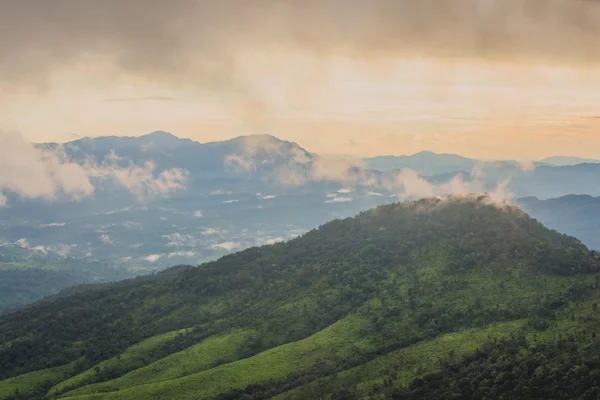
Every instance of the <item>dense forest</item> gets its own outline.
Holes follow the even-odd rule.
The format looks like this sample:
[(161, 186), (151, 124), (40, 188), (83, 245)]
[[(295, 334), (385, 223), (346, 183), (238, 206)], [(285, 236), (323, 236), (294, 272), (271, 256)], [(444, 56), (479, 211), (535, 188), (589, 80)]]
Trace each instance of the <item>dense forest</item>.
[(245, 250), (197, 267), (179, 266), (154, 275), (109, 284), (80, 288), (0, 317), (0, 399), (209, 399), (500, 398), (529, 398), (551, 392), (555, 398), (594, 398), (600, 386), (596, 331), (600, 323), (600, 257), (577, 240), (548, 229), (515, 207), (492, 204), (487, 196), (445, 199), (429, 199), (382, 206), (347, 219), (333, 221), (289, 242)]

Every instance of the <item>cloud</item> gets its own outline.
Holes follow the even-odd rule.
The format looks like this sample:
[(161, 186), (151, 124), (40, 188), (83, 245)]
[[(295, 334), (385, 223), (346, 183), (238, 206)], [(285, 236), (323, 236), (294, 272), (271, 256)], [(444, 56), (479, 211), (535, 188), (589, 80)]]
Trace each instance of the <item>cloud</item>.
[(348, 197), (336, 197), (334, 198), (329, 199), (331, 200), (327, 200), (324, 202), (329, 204), (332, 203), (339, 203), (352, 202), (353, 200), (352, 198)]
[(311, 157), (308, 152), (295, 143), (284, 141), (270, 135), (259, 134), (236, 138), (237, 145), (233, 153), (226, 156), (224, 164), (227, 170), (234, 172), (255, 172), (262, 168), (279, 167), (282, 162), (289, 163), (290, 166), (299, 167), (307, 164), (311, 161)]
[(257, 197), (258, 197), (262, 200), (269, 200), (277, 198), (277, 196), (275, 195), (264, 195), (260, 193), (257, 193)]
[(220, 248), (230, 252), (242, 248), (242, 244), (238, 242), (235, 242), (229, 241), (227, 242), (220, 243), (218, 244), (214, 244), (213, 247)]
[(332, 170), (331, 166), (339, 164), (339, 161), (333, 161), (311, 154), (295, 143), (284, 141), (270, 135), (261, 134), (236, 138), (237, 145), (233, 152), (226, 156), (224, 163), (226, 169), (235, 173), (255, 172), (260, 169), (264, 176), (265, 180), (271, 181), (275, 180), (286, 185), (300, 185), (315, 179), (325, 180), (333, 174), (339, 173), (339, 170)]
[(341, 56), (372, 64), (409, 56), (454, 59), (459, 58), (537, 60), (561, 63), (597, 63), (600, 59), (597, 39), (600, 35), (600, 6), (594, 1), (572, 0), (373, 0), (368, 2), (340, 0), (291, 0), (248, 2), (244, 0), (175, 0), (167, 2), (160, 0), (105, 0), (101, 2), (26, 0), (4, 5), (0, 17), (0, 75), (5, 83), (21, 83), (26, 80), (42, 79), (57, 69), (97, 56), (119, 71), (154, 79), (165, 79), (181, 85), (196, 81), (206, 88), (247, 95), (247, 100), (254, 102), (254, 108), (260, 108), (262, 102), (252, 98), (252, 89), (240, 72), (257, 53), (253, 50), (261, 47), (261, 53), (276, 53), (282, 49), (299, 51), (320, 59)]
[(521, 170), (525, 172), (535, 171), (536, 168), (534, 162), (530, 160), (524, 160), (519, 163)]
[(22, 238), (15, 241), (15, 245), (16, 245), (23, 248), (30, 248), (30, 245), (27, 239), (28, 238)]
[(228, 204), (240, 202), (238, 201), (240, 200), (234, 199), (230, 200), (226, 200), (221, 203), (226, 204)]
[[(441, 197), (466, 195), (485, 192), (486, 185), (484, 165), (476, 164), (469, 175), (457, 174), (448, 181), (439, 183), (431, 182), (411, 169), (405, 169), (401, 171), (389, 171), (382, 173), (367, 169), (361, 160), (332, 159), (314, 155), (300, 161), (294, 157), (294, 151), (285, 151), (290, 148), (289, 143), (280, 141), (265, 135), (252, 138), (252, 146), (245, 148), (249, 152), (244, 156), (251, 157), (258, 155), (276, 155), (280, 157), (273, 170), (265, 175), (265, 179), (285, 185), (295, 186), (307, 184), (313, 182), (324, 182), (340, 184), (345, 186), (336, 193), (328, 193), (326, 203), (337, 203), (354, 201), (349, 197), (336, 195), (352, 193), (355, 186), (365, 186), (371, 189), (369, 193), (377, 193), (376, 190), (384, 190), (394, 193), (398, 198), (409, 199), (428, 197)], [(498, 183), (498, 188), (491, 192), (503, 196), (510, 196), (507, 190), (510, 180)], [(255, 168), (258, 158), (252, 158), (251, 168)]]
[(68, 159), (63, 146), (40, 148), (35, 147), (16, 132), (0, 131), (0, 205), (6, 205), (6, 195), (9, 191), (25, 198), (53, 200), (60, 199), (80, 200), (93, 195), (95, 189), (94, 180), (111, 180), (135, 195), (141, 200), (147, 197), (164, 194), (185, 188), (188, 172), (175, 168), (155, 174), (156, 165), (150, 162), (140, 166), (131, 163), (123, 165), (122, 160), (114, 153), (107, 157), (99, 164), (89, 158), (81, 164)]
[(168, 254), (167, 256), (168, 258), (179, 257), (186, 257), (190, 258), (195, 256), (196, 254), (195, 252), (191, 251), (186, 251), (188, 252), (183, 251), (179, 251), (177, 252), (173, 252)]
[(225, 165), (227, 169), (233, 172), (256, 171), (256, 166), (252, 160), (249, 157), (235, 154), (230, 154), (225, 157)]
[(53, 199), (59, 196), (64, 196), (77, 200), (91, 195), (94, 191), (94, 187), (90, 181), (90, 174), (80, 165), (68, 162), (62, 153), (49, 150), (38, 150), (18, 134), (13, 132), (0, 131), (0, 192), (9, 192), (16, 193), (26, 198), (38, 198)]
[(148, 197), (166, 194), (172, 191), (184, 189), (187, 183), (188, 171), (176, 168), (162, 171), (155, 176), (156, 164), (151, 161), (147, 162), (142, 166), (137, 165), (130, 161), (128, 165), (124, 167), (120, 166), (119, 162), (124, 160), (112, 152), (100, 165), (95, 165), (88, 162), (84, 167), (88, 172), (91, 177), (110, 179), (116, 182), (134, 194), (141, 200)]
[(226, 231), (221, 229), (215, 228), (206, 228), (205, 230), (201, 232), (201, 234), (206, 236), (213, 235), (222, 234), (226, 233)]
[(149, 255), (143, 259), (151, 263), (154, 263), (161, 259), (163, 256), (164, 255), (160, 255), (152, 254), (153, 255)]
[(266, 238), (259, 240), (259, 242), (265, 245), (272, 245), (278, 243), (285, 242), (287, 239), (283, 237), (266, 237)]
[(203, 216), (203, 214), (201, 210), (197, 210), (193, 212), (193, 215), (198, 218), (204, 217)]
[(195, 247), (196, 243), (194, 236), (177, 233), (172, 233), (174, 234), (163, 235), (163, 238), (166, 238), (168, 241), (167, 247)]

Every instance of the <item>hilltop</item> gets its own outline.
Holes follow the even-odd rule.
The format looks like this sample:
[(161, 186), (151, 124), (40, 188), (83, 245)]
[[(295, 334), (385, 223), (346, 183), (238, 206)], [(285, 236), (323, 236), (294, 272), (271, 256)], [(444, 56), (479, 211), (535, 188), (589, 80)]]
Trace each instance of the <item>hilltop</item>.
[[(15, 398), (118, 399), (256, 399), (346, 398), (414, 396), (424, 399), (435, 389), (426, 383), (440, 380), (435, 388), (452, 387), (453, 375), (470, 373), (463, 357), (475, 357), (481, 365), (488, 362), (486, 356), (523, 348), (516, 361), (528, 362), (528, 354), (554, 354), (535, 345), (561, 346), (566, 339), (575, 364), (587, 362), (576, 355), (587, 346), (596, 346), (595, 333), (600, 323), (595, 304), (600, 300), (600, 258), (575, 239), (545, 228), (520, 210), (504, 204), (493, 204), (488, 196), (434, 199), (385, 205), (344, 220), (335, 220), (286, 243), (251, 248), (196, 267), (181, 266), (152, 276), (125, 281), (37, 303), (31, 307), (0, 317), (0, 383), (0, 398)], [(575, 376), (570, 395), (577, 394), (582, 382)], [(494, 392), (502, 382), (490, 383), (489, 391)]]

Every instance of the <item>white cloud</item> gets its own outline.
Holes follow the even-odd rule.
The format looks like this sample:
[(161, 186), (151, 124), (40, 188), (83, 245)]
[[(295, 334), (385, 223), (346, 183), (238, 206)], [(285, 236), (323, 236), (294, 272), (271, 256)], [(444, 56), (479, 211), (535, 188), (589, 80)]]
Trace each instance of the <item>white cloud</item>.
[(154, 255), (149, 255), (146, 257), (144, 259), (149, 262), (154, 263), (161, 259), (164, 256), (160, 255), (152, 254)]
[(231, 154), (226, 156), (224, 161), (227, 169), (236, 172), (252, 171), (256, 171), (257, 168), (253, 160), (239, 155)]
[(193, 215), (198, 218), (200, 218), (204, 215), (203, 214), (200, 210), (197, 210), (193, 212)]
[(15, 243), (16, 245), (23, 248), (30, 248), (30, 246), (28, 241), (26, 238), (22, 238), (15, 241)]
[(352, 193), (353, 191), (353, 189), (347, 188), (342, 188), (337, 191), (337, 193), (344, 194)]
[(175, 233), (167, 235), (163, 235), (163, 238), (165, 238), (170, 242), (166, 245), (169, 247), (192, 247), (196, 245), (196, 242), (194, 237), (190, 235), (183, 235), (179, 233)]
[(169, 253), (167, 257), (169, 258), (178, 257), (186, 257), (190, 258), (195, 256), (196, 254), (195, 252), (191, 251), (183, 252), (185, 251), (177, 251), (179, 252), (175, 252)]
[(223, 234), (227, 232), (227, 231), (216, 228), (206, 228), (205, 230), (201, 232), (201, 234), (207, 236), (212, 235)]
[(530, 160), (524, 160), (519, 163), (522, 171), (527, 172), (534, 171), (536, 168), (534, 162)]
[(36, 246), (30, 249), (39, 253), (45, 254), (44, 255), (49, 253), (49, 251), (48, 247), (39, 245), (41, 246)]
[(127, 166), (119, 165), (120, 158), (113, 153), (107, 157), (99, 164), (90, 158), (81, 163), (74, 162), (68, 159), (64, 147), (60, 145), (52, 148), (37, 148), (16, 133), (0, 130), (0, 201), (0, 205), (6, 205), (6, 192), (15, 193), (25, 198), (37, 198), (50, 200), (63, 199), (79, 200), (93, 195), (95, 188), (92, 179), (111, 180), (130, 191), (140, 199), (151, 196), (185, 188), (187, 180), (187, 171), (176, 169), (167, 170), (155, 175), (156, 165), (150, 161), (141, 167), (130, 162)]
[(228, 204), (240, 202), (238, 201), (240, 200), (234, 199), (230, 200), (228, 200), (221, 202), (224, 204)]
[(337, 197), (337, 194), (333, 193), (327, 193), (326, 196), (328, 198), (333, 198)]
[(62, 243), (55, 246), (51, 246), (47, 249), (63, 257), (66, 257), (71, 254), (72, 250), (78, 246), (75, 244), (62, 244)]
[(220, 243), (218, 244), (214, 244), (213, 247), (221, 248), (229, 252), (242, 248), (242, 244), (238, 242), (235, 242), (229, 241), (227, 242)]
[(370, 191), (365, 194), (368, 196), (375, 196), (379, 197), (383, 196), (383, 194), (378, 192)]
[(277, 243), (283, 242), (287, 239), (286, 238), (280, 237), (268, 237), (260, 241), (266, 245), (271, 245)]
[(336, 197), (329, 200), (326, 200), (325, 203), (339, 203), (352, 202), (353, 200), (352, 198), (348, 197)]

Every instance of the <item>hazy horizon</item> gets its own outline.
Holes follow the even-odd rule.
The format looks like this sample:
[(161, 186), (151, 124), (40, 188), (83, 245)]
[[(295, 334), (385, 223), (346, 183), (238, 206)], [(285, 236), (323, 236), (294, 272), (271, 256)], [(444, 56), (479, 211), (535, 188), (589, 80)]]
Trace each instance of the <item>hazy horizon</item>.
[(277, 139), (291, 142), (310, 152), (321, 156), (335, 158), (357, 158), (390, 157), (413, 156), (422, 153), (430, 153), (438, 155), (451, 155), (483, 161), (500, 161), (504, 160), (527, 161), (544, 161), (542, 160), (556, 157), (561, 158), (579, 158), (585, 160), (595, 161), (598, 159), (575, 156), (568, 154), (550, 154), (535, 160), (527, 159), (493, 158), (481, 158), (476, 156), (469, 156), (460, 153), (438, 152), (426, 148), (410, 153), (385, 153), (370, 155), (334, 153), (319, 153), (308, 148), (301, 143), (292, 139), (282, 139), (276, 135), (268, 134), (252, 134), (226, 137), (219, 140), (211, 140), (203, 141), (177, 135), (177, 133), (166, 130), (156, 130), (138, 135), (121, 135), (123, 136), (111, 135), (88, 136), (74, 137), (63, 141), (49, 142), (39, 142), (36, 144), (53, 143), (64, 144), (83, 139), (94, 139), (111, 137), (134, 138), (139, 138), (150, 135), (154, 133), (163, 133), (172, 135), (179, 139), (189, 139), (201, 144), (211, 143), (230, 140), (242, 137), (253, 136), (271, 136)]

